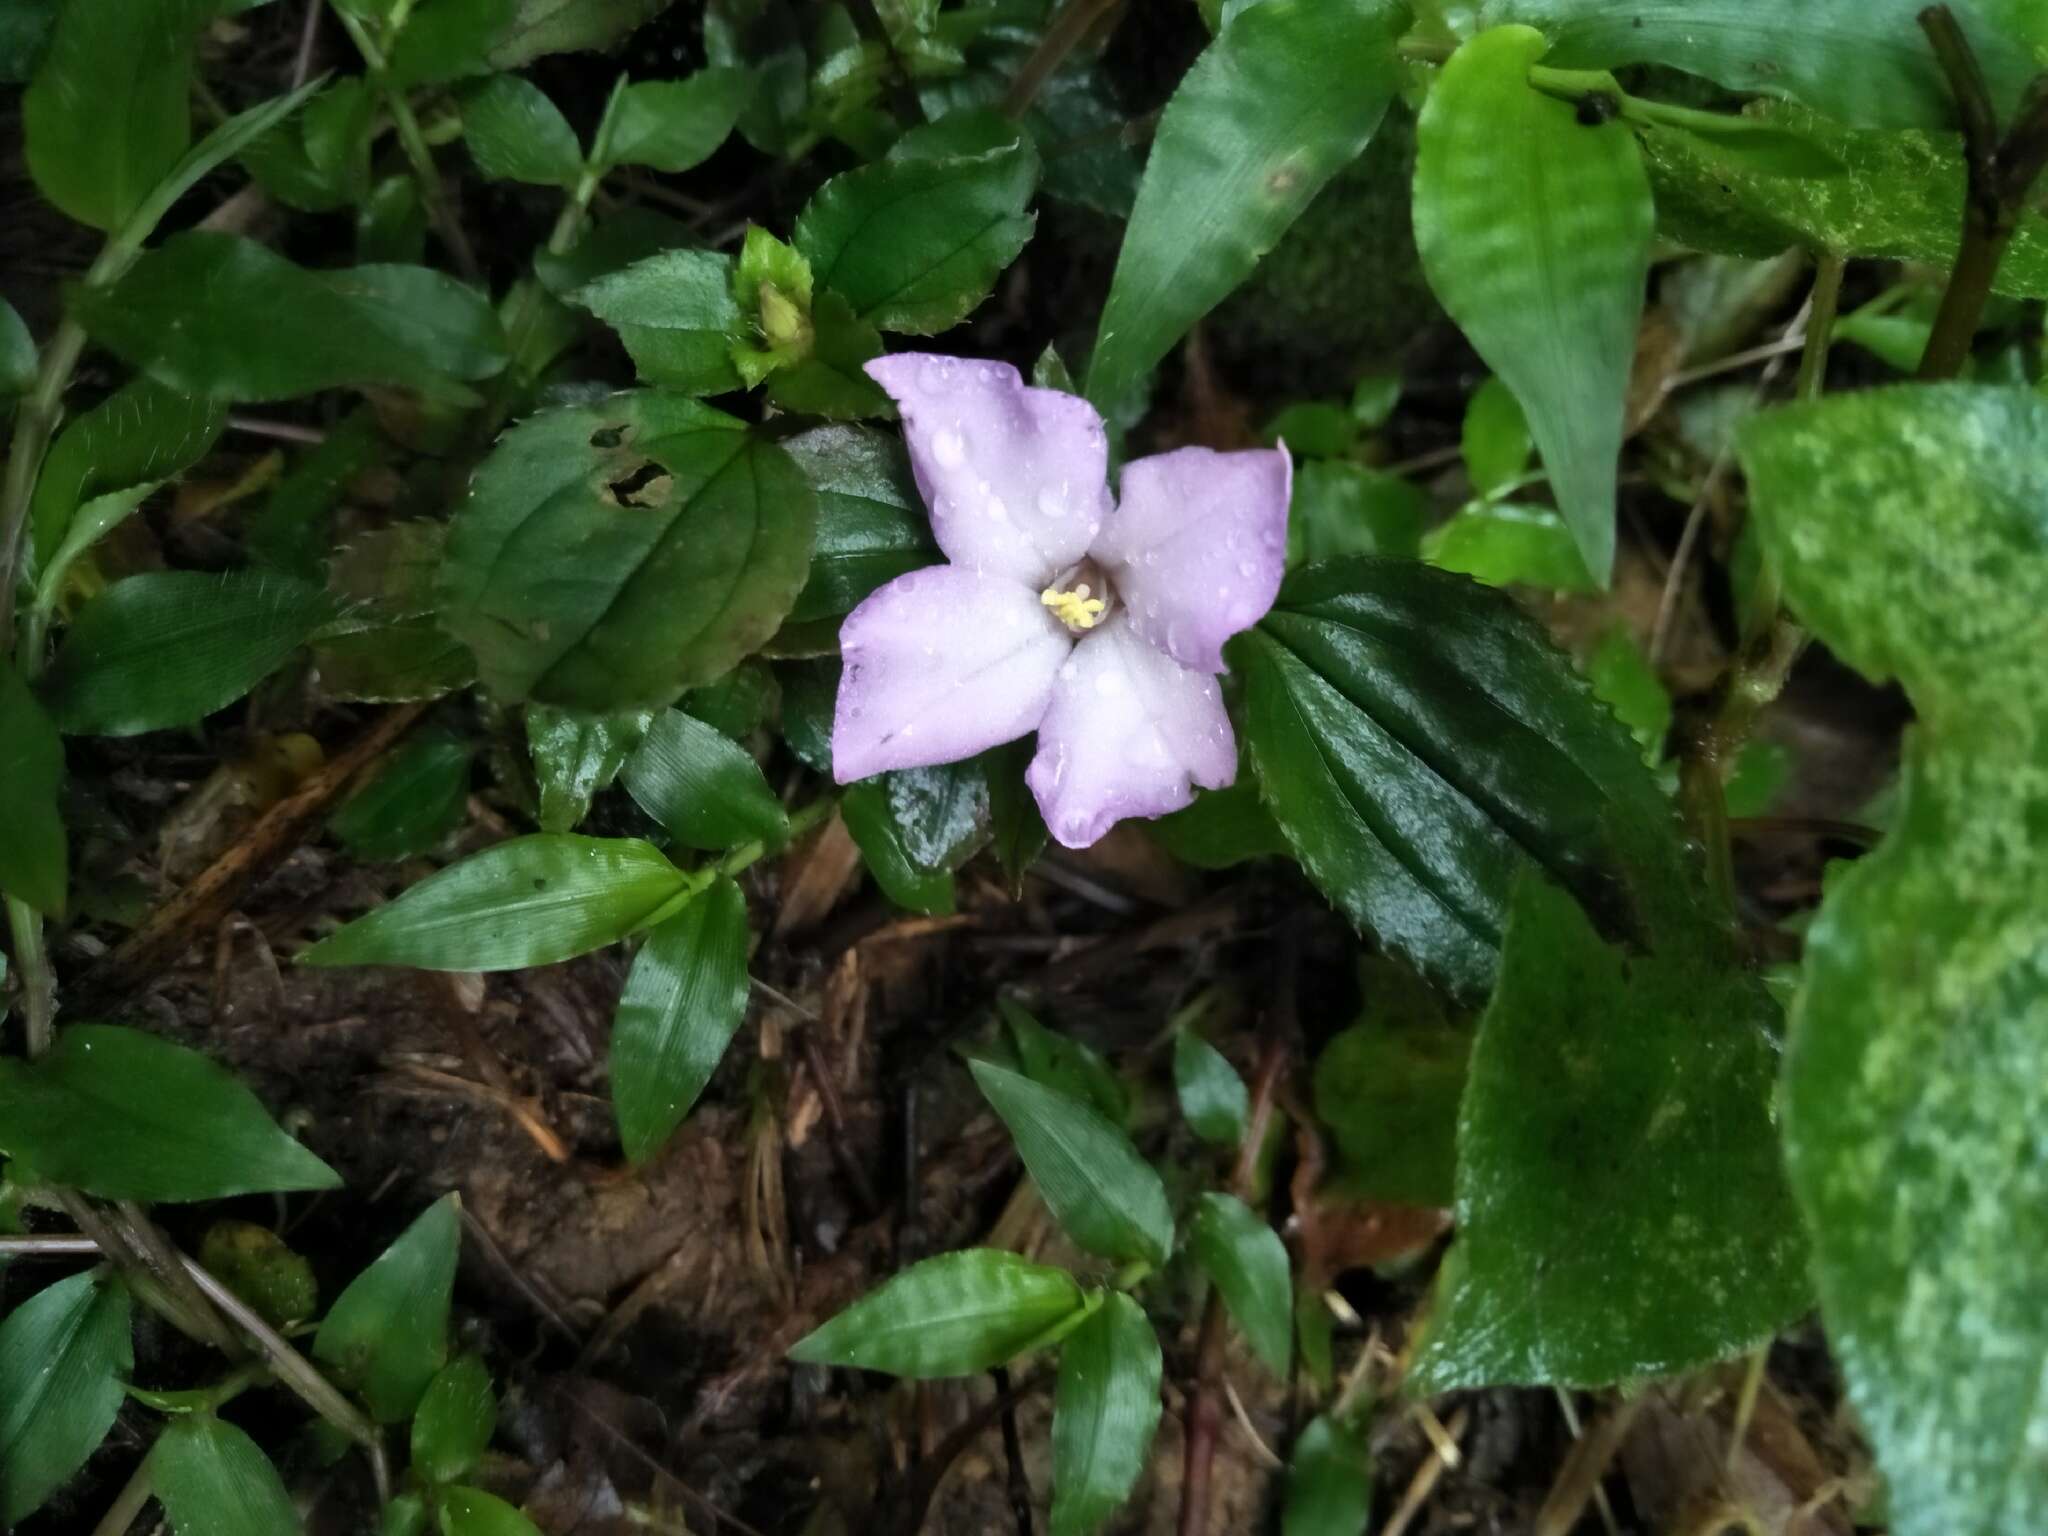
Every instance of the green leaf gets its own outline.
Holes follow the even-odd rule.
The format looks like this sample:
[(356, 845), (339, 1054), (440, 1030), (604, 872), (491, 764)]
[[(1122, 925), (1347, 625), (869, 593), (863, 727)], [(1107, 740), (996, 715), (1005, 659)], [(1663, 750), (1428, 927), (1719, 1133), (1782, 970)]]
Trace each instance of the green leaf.
[(1030, 139), (991, 113), (970, 113), (913, 129), (898, 140), (885, 159), (835, 176), (821, 187), (798, 217), (792, 241), (810, 262), (818, 288), (837, 290), (857, 317), (884, 330), (930, 335), (956, 324), (988, 295), (998, 274), (1013, 261), (1033, 232), (1034, 216), (1025, 211), (1037, 184), (1039, 160)]
[(998, 997), (998, 1010), (1011, 1036), (1023, 1072), (1034, 1081), (1094, 1107), (1115, 1125), (1126, 1125), (1130, 1110), (1129, 1093), (1122, 1079), (1100, 1053), (1080, 1041), (1048, 1029), (1012, 998)]
[(88, 602), (72, 625), (45, 680), (44, 699), (57, 726), (68, 734), (129, 735), (193, 723), (241, 697), (284, 662), (332, 613), (326, 596), (307, 582), (274, 573), (244, 571), (221, 574), (164, 571), (130, 576)]
[(448, 1357), (448, 1322), (461, 1233), (458, 1196), (449, 1193), (430, 1207), (337, 1297), (314, 1338), (312, 1353), (345, 1386), (359, 1393), (379, 1424), (396, 1424), (411, 1416)]
[[(1633, 0), (1625, 8), (1600, 0), (1491, 0), (1479, 10), (1484, 26), (1517, 21), (1542, 30), (1551, 40), (1545, 64), (1570, 68), (1607, 68), (1630, 64), (1660, 64), (1710, 79), (1730, 91), (1788, 95), (1849, 123), (1881, 127), (1947, 128), (1955, 124), (1953, 97), (1916, 17), (1923, 0), (1803, 0), (1796, 6), (1760, 7), (1751, 0)], [(2017, 36), (1995, 25), (1994, 7), (1949, 0), (1983, 67), (2000, 117), (2009, 117), (2038, 66)]]
[(990, 811), (986, 761), (976, 758), (953, 764), (889, 772), (848, 788), (842, 799), (842, 815), (871, 872), (893, 902), (919, 912), (950, 912), (954, 906), (951, 875), (988, 840)]
[(1199, 1138), (1221, 1146), (1236, 1147), (1243, 1138), (1249, 1115), (1249, 1096), (1244, 1082), (1230, 1062), (1212, 1045), (1188, 1027), (1176, 1032), (1173, 1061), (1173, 1073), (1182, 1114)]
[(1943, 385), (1889, 387), (1761, 414), (1737, 439), (1765, 548), (1797, 613), (1843, 660), (1874, 680), (1898, 679), (1915, 707), (1897, 822), (1879, 849), (1832, 877), (1811, 929), (1786, 1052), (1783, 1132), (1792, 1179), (1814, 1237), (1815, 1267), (1828, 1334), (1890, 1490), (1890, 1524), (1900, 1536), (1986, 1536), (2028, 1526), (2048, 1498), (2048, 1404), (2040, 1389), (2048, 1326), (2040, 1305), (2039, 1255), (2048, 1239), (2048, 1151), (2036, 1132), (2048, 1114), (2048, 1002), (2041, 971), (2048, 897), (2039, 786), (2047, 754), (2040, 663), (2048, 557), (2048, 403), (2027, 389)]
[(1523, 27), (1503, 27), (1476, 35), (1446, 63), (1420, 115), (1414, 194), (1414, 236), (1432, 289), (1478, 352), (1524, 407), (1557, 500), (1592, 575), (1604, 586), (1613, 563), (1616, 467), (1656, 212), (1634, 135), (1625, 122), (1582, 123), (1572, 105), (1532, 89), (1527, 72), (1547, 46), (1541, 34)]
[(27, 393), (33, 387), (38, 365), (38, 351), (32, 335), (12, 305), (0, 299), (0, 400)]
[(788, 1352), (798, 1363), (844, 1365), (921, 1380), (970, 1375), (997, 1366), (1046, 1341), (1048, 1335), (1077, 1318), (1087, 1303), (1079, 1286), (1066, 1270), (1032, 1263), (1006, 1250), (973, 1249), (934, 1256), (909, 1267), (805, 1337)]
[(503, 370), (507, 357), (504, 338), (486, 298), (452, 278), (424, 268), (385, 265), (313, 273), (251, 241), (229, 234), (191, 229), (147, 253), (112, 285), (81, 288), (72, 294), (72, 311), (94, 338), (170, 387), (233, 400), (279, 400), (344, 386), (394, 385), (462, 404), (474, 397), (458, 380), (482, 379)]
[(247, 137), (239, 148), (243, 164), (265, 190), (289, 206), (312, 212), (333, 211), (363, 200), (369, 194), (369, 137), (379, 100), (367, 78), (348, 76), (318, 91), (296, 123), (274, 123)]
[(1371, 1508), (1370, 1449), (1360, 1436), (1326, 1413), (1312, 1420), (1297, 1439), (1288, 1469), (1288, 1483), (1281, 1528), (1282, 1536), (1365, 1536)]
[(26, 1518), (79, 1469), (107, 1435), (125, 1398), (123, 1380), (133, 1368), (128, 1292), (110, 1270), (99, 1269), (58, 1281), (13, 1308), (0, 1322), (0, 1524), (10, 1527)]
[(751, 72), (735, 67), (704, 68), (682, 80), (637, 82), (625, 87), (618, 97), (605, 157), (609, 165), (638, 165), (669, 173), (687, 172), (709, 157), (726, 140), (755, 85)]
[(635, 801), (682, 846), (722, 851), (755, 841), (774, 846), (787, 839), (788, 816), (750, 753), (712, 726), (673, 708), (658, 713), (645, 737), (624, 767), (624, 783)]
[(268, 1228), (246, 1221), (225, 1218), (210, 1225), (201, 1242), (198, 1256), (203, 1267), (275, 1328), (286, 1329), (313, 1316), (318, 1306), (318, 1285), (310, 1263)]
[(423, 1496), (417, 1492), (400, 1493), (384, 1506), (381, 1522), (378, 1528), (379, 1536), (427, 1536), (429, 1515)]
[(62, 916), (68, 889), (67, 835), (57, 799), (65, 770), (63, 747), (55, 727), (10, 663), (0, 659), (0, 784), (6, 787), (0, 798), (0, 890), (47, 915)]
[(497, 69), (515, 69), (541, 56), (563, 52), (606, 49), (666, 9), (673, 0), (514, 0), (509, 20), (502, 26), (490, 49), (490, 64)]
[(210, 0), (68, 0), (59, 13), (41, 62), (21, 99), (21, 127), (29, 172), (45, 198), (70, 217), (109, 233), (122, 226), (184, 154), (190, 141), (190, 98), (193, 50), (199, 28), (214, 10)]
[(1200, 869), (1225, 869), (1254, 858), (1287, 853), (1288, 847), (1273, 819), (1260, 800), (1257, 782), (1249, 772), (1241, 771), (1237, 782), (1223, 791), (1198, 791), (1190, 807), (1143, 824), (1145, 833), (1175, 857)]
[(471, 751), (468, 744), (443, 731), (423, 733), (394, 753), (367, 782), (363, 783), (331, 818), (330, 830), (356, 857), (370, 861), (395, 861), (417, 856), (436, 846), (465, 821), (470, 778)]
[(610, 839), (544, 833), (511, 839), (444, 869), (305, 951), (300, 962), (315, 965), (392, 965), (455, 971), (495, 971), (550, 964), (604, 947), (651, 925), (689, 888), (689, 879), (650, 844), (637, 839)]
[(1237, 12), (1180, 83), (1161, 118), (1129, 222), (1088, 372), (1086, 394), (1100, 409), (1125, 398), (1190, 327), (1243, 281), (1332, 175), (1364, 150), (1402, 78), (1394, 43), (1407, 24), (1407, 6), (1386, 0), (1266, 0)]
[(1560, 592), (1586, 592), (1598, 589), (1574, 536), (1558, 513), (1548, 508), (1508, 502), (1472, 503), (1423, 538), (1423, 558), (1440, 569), (1466, 575), (1490, 586), (1522, 585)]
[(585, 308), (616, 330), (643, 383), (693, 394), (719, 394), (738, 388), (741, 382), (730, 358), (732, 346), (745, 330), (744, 316), (733, 296), (733, 263), (730, 257), (708, 250), (666, 250), (594, 279), (569, 294), (570, 301)]
[(1587, 660), (1587, 675), (1597, 695), (1613, 709), (1617, 719), (1629, 729), (1643, 749), (1646, 760), (1653, 764), (1660, 760), (1673, 717), (1672, 701), (1652, 663), (1624, 626), (1618, 624), (1604, 635)]
[(1779, 1158), (1772, 1117), (1778, 1011), (1759, 979), (1728, 964), (1714, 932), (1646, 954), (1607, 945), (1572, 898), (1532, 872), (1516, 885), (1498, 984), (1474, 1046), (1458, 1131), (1457, 1232), (1412, 1379), (1418, 1392), (1503, 1383), (1598, 1387), (1637, 1377), (1684, 1373), (1756, 1345), (1811, 1305), (1806, 1243)]
[(527, 738), (539, 791), (538, 821), (545, 832), (569, 832), (587, 816), (593, 796), (611, 786), (654, 720), (652, 711), (605, 715), (584, 715), (535, 704), (526, 711)]
[(51, 1050), (32, 1062), (0, 1058), (0, 1148), (44, 1181), (75, 1187), (106, 1199), (167, 1202), (225, 1198), (236, 1194), (335, 1188), (342, 1182), (332, 1169), (281, 1129), (247, 1086), (205, 1055), (139, 1031), (110, 1025), (74, 1024), (59, 1030)]
[(808, 579), (789, 614), (792, 623), (843, 616), (877, 588), (900, 574), (942, 561), (899, 438), (868, 428), (831, 424), (787, 439), (784, 447), (817, 493), (819, 507), (816, 539)]
[(1049, 1518), (1052, 1536), (1090, 1536), (1125, 1502), (1144, 1471), (1161, 1412), (1162, 1356), (1154, 1328), (1141, 1307), (1125, 1293), (1115, 1291), (1062, 1343), (1053, 1414), (1053, 1500)]
[(678, 912), (653, 930), (636, 955), (614, 1018), (610, 1051), (612, 1097), (626, 1155), (637, 1165), (651, 1157), (688, 1115), (745, 1016), (749, 992), (747, 969), (749, 934), (745, 897), (731, 878), (720, 876)]
[(46, 567), (64, 539), (76, 508), (100, 496), (173, 477), (205, 457), (225, 426), (226, 408), (221, 402), (172, 390), (141, 376), (67, 424), (44, 460), (31, 504), (37, 565)]
[(162, 482), (147, 482), (90, 499), (73, 513), (63, 541), (38, 576), (34, 601), (38, 612), (53, 614), (65, 593), (65, 585), (73, 565), (91, 546), (122, 522), (159, 488)]
[(969, 1064), (976, 1082), (1009, 1129), (1023, 1161), (1060, 1226), (1080, 1248), (1114, 1262), (1144, 1261), (1155, 1266), (1165, 1263), (1173, 1242), (1173, 1219), (1159, 1175), (1141, 1157), (1125, 1132), (1086, 1102), (990, 1062), (980, 1061)]
[(1461, 432), (1461, 453), (1476, 494), (1488, 498), (1507, 491), (1525, 472), (1534, 446), (1526, 415), (1513, 392), (1497, 377), (1488, 377), (1468, 401)]
[(1669, 806), (1634, 743), (1537, 626), (1507, 598), (1470, 582), (1408, 561), (1358, 559), (1302, 569), (1288, 578), (1268, 619), (1231, 645), (1232, 668), (1245, 680), (1244, 734), (1264, 799), (1306, 872), (1353, 921), (1460, 992), (1479, 993), (1491, 985), (1513, 876), (1533, 859), (1622, 927), (1642, 926), (1697, 885)]
[(1287, 1253), (1277, 1233), (1233, 1195), (1212, 1190), (1201, 1195), (1189, 1227), (1189, 1252), (1222, 1296), (1226, 1307), (1260, 1359), (1281, 1379), (1287, 1376), (1292, 1354), (1293, 1296)]
[(315, 645), (314, 654), (323, 694), (332, 699), (377, 702), (435, 699), (476, 682), (476, 663), (466, 648), (438, 630), (430, 620), (412, 620), (330, 637)]
[(498, 1404), (490, 1375), (479, 1355), (467, 1353), (448, 1363), (432, 1380), (420, 1402), (411, 1427), (411, 1460), (414, 1473), (431, 1483), (447, 1483), (465, 1474), (477, 1464), (495, 1431)]
[(544, 1536), (537, 1525), (518, 1508), (493, 1494), (471, 1487), (457, 1486), (441, 1490), (435, 1498), (440, 1536)]
[(1021, 900), (1025, 874), (1044, 851), (1050, 836), (1034, 796), (1029, 792), (1024, 775), (1036, 744), (1025, 739), (992, 749), (983, 756), (987, 784), (990, 843), (1013, 900)]
[(767, 394), (783, 410), (841, 420), (875, 417), (895, 418), (895, 405), (863, 369), (866, 363), (883, 354), (883, 345), (876, 327), (855, 316), (846, 301), (834, 291), (818, 294), (812, 312), (811, 355), (774, 371), (767, 380)]
[[(365, 405), (345, 417), (283, 475), (260, 510), (251, 513), (245, 524), (245, 539), (254, 560), (309, 579), (321, 579), (331, 544), (332, 513), (352, 479), (379, 460), (384, 446), (371, 409)], [(225, 410), (209, 401), (224, 423)]]
[(954, 885), (951, 870), (919, 863), (908, 851), (904, 831), (891, 810), (886, 780), (878, 778), (848, 786), (841, 799), (841, 812), (846, 828), (861, 852), (864, 863), (890, 901), (910, 911), (942, 915), (954, 912)]
[(740, 422), (686, 399), (635, 391), (593, 405), (540, 413), (507, 433), (476, 473), (451, 531), (444, 577), (447, 628), (473, 650), (494, 694), (601, 712), (665, 705), (684, 689), (714, 681), (774, 633), (806, 580), (814, 531), (817, 500), (782, 449), (749, 433)]
[(31, 79), (45, 49), (59, 9), (58, 0), (7, 0), (0, 8), (0, 84), (23, 85)]
[(176, 1536), (295, 1536), (302, 1528), (296, 1507), (276, 1468), (247, 1433), (206, 1411), (175, 1418), (163, 1431), (149, 1455), (150, 1486), (161, 1502)]
[(573, 128), (541, 88), (519, 75), (495, 75), (462, 93), (460, 99), (464, 140), (484, 177), (493, 180), (505, 180), (572, 188), (584, 173), (584, 157)]
[(1351, 462), (1311, 462), (1297, 466), (1289, 512), (1288, 564), (1365, 554), (1413, 557), (1419, 552), (1430, 507), (1428, 496), (1408, 479)]
[(517, 0), (435, 0), (413, 12), (389, 48), (389, 80), (400, 87), (440, 84), (490, 72), (493, 68), (492, 50), (511, 18)]

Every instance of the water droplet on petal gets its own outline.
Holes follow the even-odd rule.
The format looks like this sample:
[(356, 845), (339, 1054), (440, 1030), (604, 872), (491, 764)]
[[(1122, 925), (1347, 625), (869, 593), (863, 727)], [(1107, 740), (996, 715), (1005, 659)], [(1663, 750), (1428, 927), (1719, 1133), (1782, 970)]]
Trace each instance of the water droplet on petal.
[(1227, 533), (1225, 540), (1225, 549), (1234, 553), (1242, 546), (1242, 535), (1240, 531), (1234, 528)]
[(1049, 519), (1059, 520), (1065, 516), (1067, 508), (1062, 494), (1049, 486), (1040, 490), (1037, 499), (1037, 507), (1040, 514)]
[(1256, 574), (1256, 564), (1248, 559), (1238, 562), (1238, 571), (1241, 577), (1250, 578)]
[(1006, 505), (998, 496), (990, 495), (985, 502), (984, 509), (986, 515), (995, 522), (1002, 523), (1008, 521), (1008, 511)]
[(965, 460), (965, 443), (961, 434), (951, 430), (944, 430), (934, 435), (931, 446), (933, 457), (942, 468), (958, 468)]

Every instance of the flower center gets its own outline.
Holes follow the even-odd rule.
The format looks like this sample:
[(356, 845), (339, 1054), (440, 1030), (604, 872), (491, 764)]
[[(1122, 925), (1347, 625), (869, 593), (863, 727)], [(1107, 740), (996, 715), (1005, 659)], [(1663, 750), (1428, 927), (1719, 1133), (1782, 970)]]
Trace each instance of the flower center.
[(1107, 617), (1113, 599), (1106, 576), (1090, 561), (1085, 560), (1071, 570), (1058, 577), (1040, 593), (1040, 602), (1073, 633), (1080, 634), (1093, 629)]

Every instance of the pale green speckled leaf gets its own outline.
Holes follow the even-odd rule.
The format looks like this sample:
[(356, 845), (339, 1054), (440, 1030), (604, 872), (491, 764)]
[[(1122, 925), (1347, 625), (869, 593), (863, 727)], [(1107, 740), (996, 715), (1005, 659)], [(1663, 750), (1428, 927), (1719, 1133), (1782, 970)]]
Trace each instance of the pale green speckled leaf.
[(1787, 1050), (1785, 1109), (1790, 1174), (1815, 1236), (1817, 1278), (1830, 1339), (1889, 1484), (1895, 1536), (1992, 1536), (2035, 1527), (2048, 1498), (2048, 1310), (2043, 1307), (2042, 1257), (2048, 1247), (2048, 854), (2048, 404), (2025, 390), (1942, 385), (1894, 387), (1771, 412), (1746, 426), (1738, 442), (1767, 549), (1799, 614), (1838, 654), (1869, 676), (1902, 681), (1920, 715), (1909, 736), (1902, 813), (1884, 844), (1833, 883), (1811, 932)]

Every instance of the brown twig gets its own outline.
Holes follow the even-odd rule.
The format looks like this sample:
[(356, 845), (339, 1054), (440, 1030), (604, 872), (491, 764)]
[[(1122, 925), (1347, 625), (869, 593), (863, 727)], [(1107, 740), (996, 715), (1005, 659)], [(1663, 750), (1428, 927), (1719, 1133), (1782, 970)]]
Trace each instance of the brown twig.
[(1030, 107), (1040, 89), (1079, 44), (1123, 0), (1067, 0), (1015, 77), (1001, 102), (1002, 113), (1013, 120), (1020, 119)]

